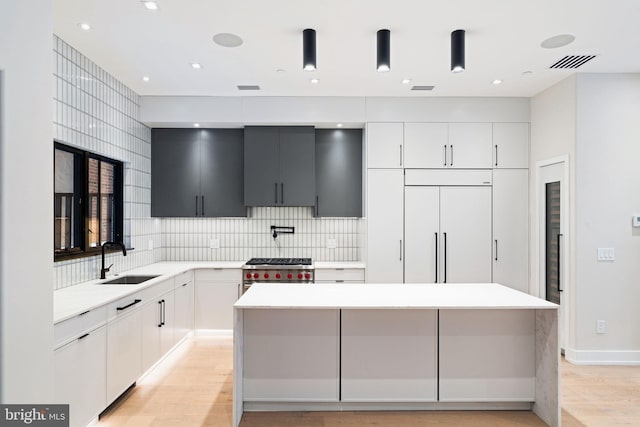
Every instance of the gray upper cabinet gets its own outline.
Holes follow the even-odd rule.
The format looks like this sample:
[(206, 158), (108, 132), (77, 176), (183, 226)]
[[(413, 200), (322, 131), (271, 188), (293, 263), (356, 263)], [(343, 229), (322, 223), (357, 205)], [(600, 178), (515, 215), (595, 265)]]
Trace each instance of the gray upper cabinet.
[(243, 203), (243, 129), (152, 129), (152, 163), (151, 212), (152, 217), (235, 217), (246, 216), (246, 209)]
[(315, 156), (316, 170), (316, 192), (317, 196), (316, 217), (362, 217), (362, 169), (363, 165), (362, 142), (362, 129), (344, 129), (340, 130), (326, 129), (317, 129), (316, 134)]
[(244, 205), (249, 206), (315, 206), (315, 175), (314, 171), (315, 143), (314, 127), (308, 126), (277, 127), (269, 126), (246, 126), (244, 136)]

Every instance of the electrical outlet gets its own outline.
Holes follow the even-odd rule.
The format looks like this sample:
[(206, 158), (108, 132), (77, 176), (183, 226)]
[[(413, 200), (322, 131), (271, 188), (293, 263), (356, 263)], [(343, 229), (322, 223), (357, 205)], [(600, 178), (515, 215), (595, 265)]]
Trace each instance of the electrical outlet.
[(606, 324), (605, 320), (597, 320), (596, 330), (597, 334), (605, 334), (606, 330)]
[(220, 240), (218, 239), (210, 239), (209, 246), (210, 249), (220, 249)]
[(328, 238), (327, 241), (327, 249), (336, 249), (337, 245), (336, 239), (334, 238)]
[(154, 240), (150, 239), (148, 241), (148, 250), (153, 250), (153, 241)]

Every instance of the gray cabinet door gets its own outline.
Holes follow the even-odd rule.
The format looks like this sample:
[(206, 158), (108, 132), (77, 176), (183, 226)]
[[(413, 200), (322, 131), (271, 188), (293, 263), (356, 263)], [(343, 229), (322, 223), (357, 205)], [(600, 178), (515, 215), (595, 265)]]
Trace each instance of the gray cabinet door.
[(238, 217), (247, 216), (243, 198), (244, 186), (244, 175), (243, 168), (244, 158), (243, 129), (201, 129), (200, 168), (201, 216), (206, 217)]
[(195, 129), (152, 129), (151, 176), (151, 217), (191, 217), (196, 216), (196, 208), (200, 212), (199, 202), (200, 188), (200, 180), (199, 159), (200, 155), (199, 130)]
[(295, 127), (281, 127), (279, 141), (279, 159), (280, 193), (279, 206), (315, 206), (315, 134), (313, 126), (297, 126)]
[(362, 148), (362, 129), (317, 129), (315, 135), (316, 192), (317, 196), (316, 217), (362, 217), (362, 169), (363, 165)]
[(244, 205), (249, 206), (276, 206), (280, 201), (280, 189), (278, 171), (278, 151), (279, 127), (247, 126), (244, 131)]

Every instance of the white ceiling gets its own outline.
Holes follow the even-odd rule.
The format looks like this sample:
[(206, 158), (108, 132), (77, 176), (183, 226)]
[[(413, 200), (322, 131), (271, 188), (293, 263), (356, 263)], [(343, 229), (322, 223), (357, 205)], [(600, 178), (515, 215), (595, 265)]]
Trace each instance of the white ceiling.
[[(554, 70), (547, 68), (566, 54), (595, 54), (599, 56), (581, 67), (579, 72), (640, 72), (640, 0), (309, 0), (158, 0), (160, 11), (148, 11), (139, 0), (53, 0), (55, 33), (141, 95), (282, 96), (531, 96), (572, 74), (573, 70)], [(459, 28), (466, 29), (466, 71), (457, 75), (450, 72), (450, 32)], [(382, 28), (391, 29), (391, 73), (375, 72), (375, 52), (376, 31)], [(317, 72), (302, 72), (302, 32), (303, 28), (314, 28), (317, 33)], [(539, 45), (545, 38), (565, 33), (573, 34), (577, 39), (567, 47), (543, 50)], [(212, 43), (212, 36), (222, 31), (241, 36), (245, 43), (237, 48), (224, 48)], [(237, 84), (257, 84), (263, 89), (259, 92), (238, 92)], [(414, 85), (436, 85), (434, 92), (411, 92), (408, 87)], [(77, 25), (81, 22), (90, 23), (91, 31), (83, 31)], [(192, 70), (190, 62), (201, 62), (203, 69)], [(490, 83), (496, 78), (505, 80), (496, 87)], [(316, 86), (309, 82), (313, 76), (321, 80)], [(413, 79), (410, 85), (400, 84), (403, 78)], [(151, 78), (147, 84), (141, 80), (144, 74)]]

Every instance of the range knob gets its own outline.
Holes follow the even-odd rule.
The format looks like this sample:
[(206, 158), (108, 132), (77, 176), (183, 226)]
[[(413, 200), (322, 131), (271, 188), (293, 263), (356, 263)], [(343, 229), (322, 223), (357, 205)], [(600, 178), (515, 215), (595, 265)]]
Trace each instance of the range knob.
[(305, 279), (309, 280), (311, 277), (310, 273), (305, 273)]
[(302, 273), (300, 273), (297, 275), (298, 279), (302, 279), (303, 277)]
[(252, 277), (251, 273), (247, 273), (246, 276), (247, 279), (250, 279)]
[(258, 279), (259, 275), (258, 273), (254, 273), (253, 275), (254, 279)]
[(267, 273), (265, 273), (264, 276), (265, 279), (268, 279), (269, 278), (269, 274)]
[(277, 278), (275, 279), (280, 279), (281, 278), (281, 274), (279, 273), (277, 273), (275, 277)]
[(288, 273), (287, 277), (288, 279), (292, 279), (293, 277), (294, 276), (290, 273)]

